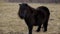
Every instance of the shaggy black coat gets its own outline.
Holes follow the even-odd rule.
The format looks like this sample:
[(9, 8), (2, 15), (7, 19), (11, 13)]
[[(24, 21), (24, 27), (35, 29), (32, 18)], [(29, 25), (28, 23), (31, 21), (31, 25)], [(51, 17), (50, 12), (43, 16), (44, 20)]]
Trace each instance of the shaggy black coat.
[(38, 26), (37, 32), (39, 32), (41, 27), (41, 25), (43, 25), (44, 31), (45, 33), (47, 30), (48, 22), (50, 14), (49, 9), (47, 7), (43, 6), (41, 6), (35, 9), (31, 7), (27, 4), (25, 3), (19, 4), (19, 6), (20, 6), (18, 14), (20, 18), (25, 20), (25, 22), (27, 25), (29, 30), (29, 34), (33, 34), (32, 33), (33, 26)]

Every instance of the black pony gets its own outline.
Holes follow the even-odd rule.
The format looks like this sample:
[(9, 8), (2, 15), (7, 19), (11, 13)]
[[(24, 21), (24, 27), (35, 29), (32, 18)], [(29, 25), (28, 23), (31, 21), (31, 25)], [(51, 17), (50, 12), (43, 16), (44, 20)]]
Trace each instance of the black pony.
[(45, 33), (47, 30), (48, 22), (50, 14), (49, 9), (47, 7), (43, 6), (41, 6), (35, 9), (31, 7), (27, 4), (25, 3), (19, 4), (19, 6), (20, 6), (18, 14), (20, 18), (25, 20), (25, 22), (27, 25), (29, 30), (29, 34), (33, 34), (32, 33), (33, 26), (38, 26), (37, 32), (39, 32), (41, 27), (41, 25), (43, 25), (44, 31)]

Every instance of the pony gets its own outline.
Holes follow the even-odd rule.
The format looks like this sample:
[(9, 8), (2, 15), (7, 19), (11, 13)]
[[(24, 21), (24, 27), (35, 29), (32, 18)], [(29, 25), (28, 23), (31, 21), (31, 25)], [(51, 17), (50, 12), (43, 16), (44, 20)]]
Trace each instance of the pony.
[(29, 32), (29, 34), (33, 34), (32, 33), (33, 26), (38, 26), (37, 30), (35, 31), (39, 32), (41, 27), (41, 25), (43, 25), (44, 31), (45, 33), (47, 30), (48, 22), (50, 14), (49, 9), (47, 7), (43, 6), (41, 6), (35, 9), (28, 5), (29, 4), (23, 3), (21, 4), (19, 4), (19, 8), (18, 15), (20, 18), (25, 20), (25, 22), (27, 25)]

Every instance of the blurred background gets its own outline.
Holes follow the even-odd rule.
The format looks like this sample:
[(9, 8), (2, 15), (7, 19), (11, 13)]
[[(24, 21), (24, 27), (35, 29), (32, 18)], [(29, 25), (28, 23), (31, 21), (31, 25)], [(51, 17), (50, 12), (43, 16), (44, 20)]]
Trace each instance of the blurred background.
[(35, 3), (60, 3), (60, 0), (0, 0), (1, 3), (1, 1), (4, 2), (29, 2), (32, 3), (30, 2)]

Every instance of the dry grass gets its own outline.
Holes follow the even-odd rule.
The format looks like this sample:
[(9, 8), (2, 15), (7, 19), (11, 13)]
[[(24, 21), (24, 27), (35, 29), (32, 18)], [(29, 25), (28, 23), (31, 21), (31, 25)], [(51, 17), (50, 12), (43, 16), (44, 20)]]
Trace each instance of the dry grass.
[[(28, 29), (25, 23), (24, 24), (24, 20), (22, 20), (18, 17), (17, 12), (18, 14), (19, 5), (18, 4), (20, 3), (0, 3), (0, 34), (27, 34), (28, 30)], [(48, 7), (50, 10), (51, 15), (50, 16), (48, 27), (48, 31), (44, 33), (41, 29), (41, 32), (38, 32), (38, 33), (34, 31), (38, 28), (34, 27), (33, 32), (33, 34), (60, 34), (60, 4), (36, 4), (38, 3), (34, 4), (35, 3), (31, 4), (33, 3), (28, 4), (32, 7), (37, 8), (35, 7), (42, 6), (43, 5)]]

